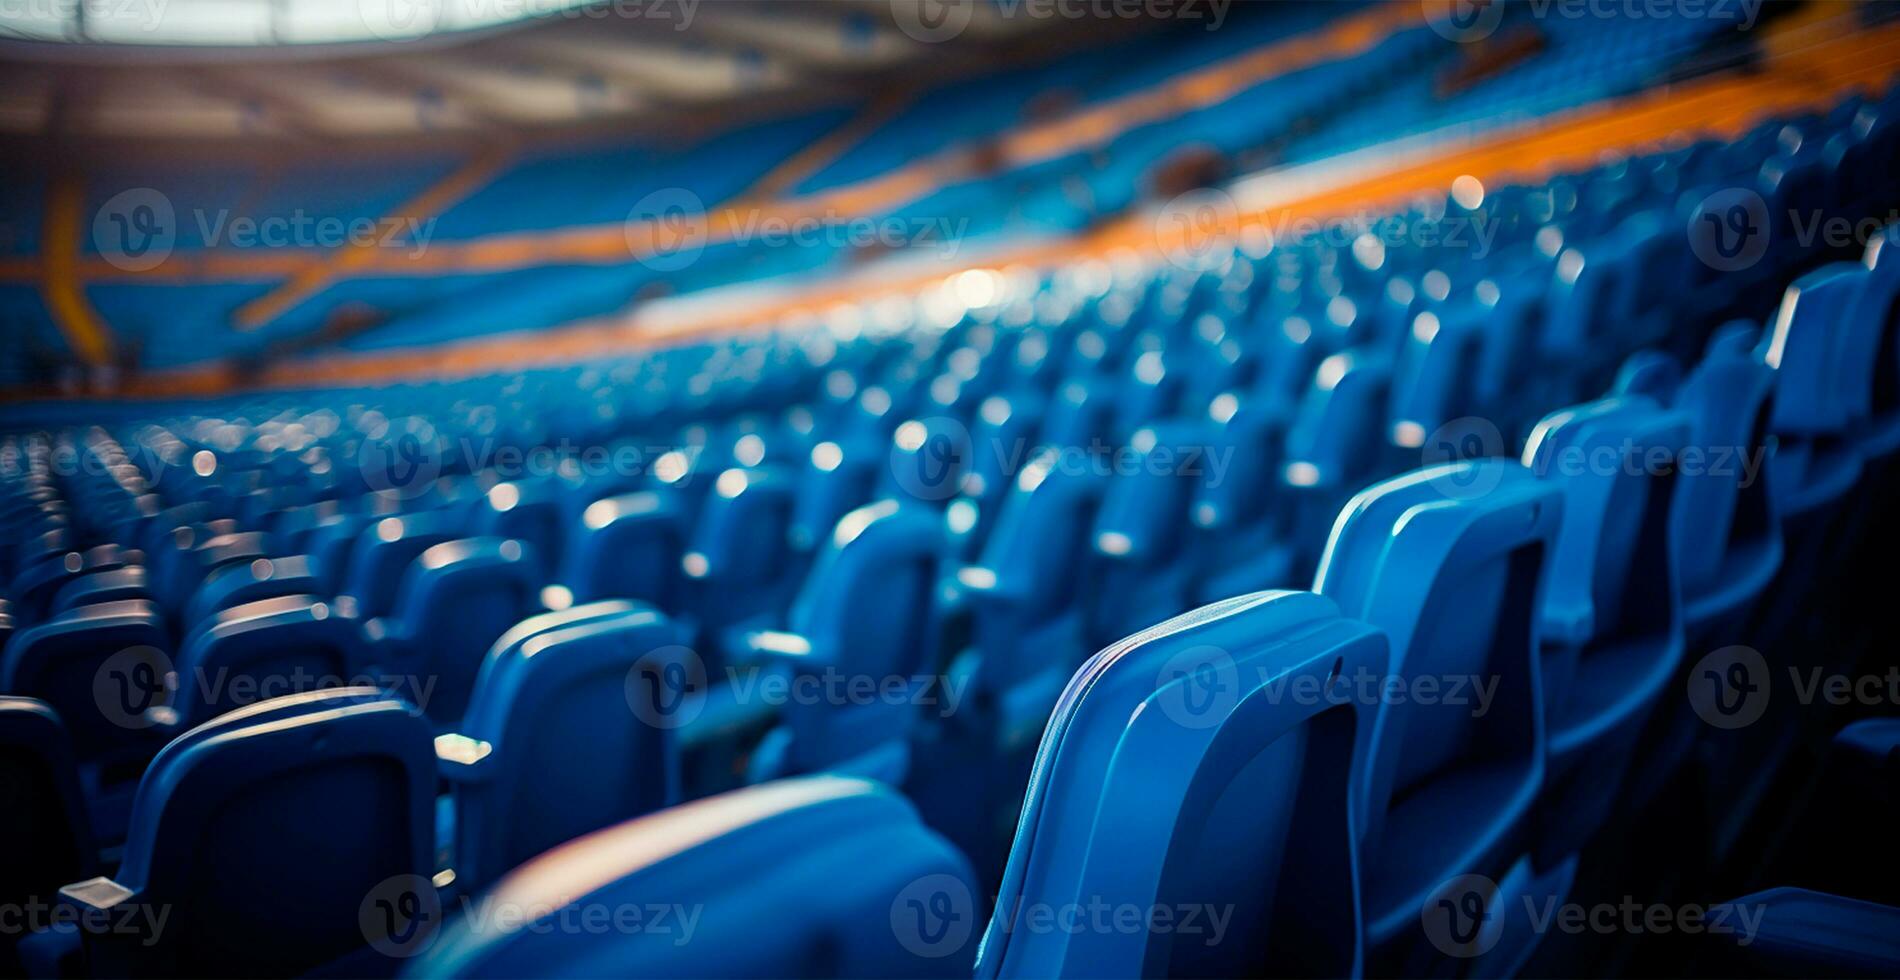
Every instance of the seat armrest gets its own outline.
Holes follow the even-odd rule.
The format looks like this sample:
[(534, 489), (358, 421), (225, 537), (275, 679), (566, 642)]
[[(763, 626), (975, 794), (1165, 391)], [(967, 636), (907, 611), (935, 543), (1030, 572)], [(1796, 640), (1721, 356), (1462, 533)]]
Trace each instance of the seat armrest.
[(137, 892), (103, 875), (60, 888), (58, 917), (76, 930), (88, 973), (95, 976), (131, 976), (139, 952), (158, 938), (153, 930), (163, 929), (164, 909), (157, 915), (141, 914)]
[(439, 778), (454, 784), (472, 784), (486, 781), (492, 773), (491, 759), (493, 750), (491, 743), (457, 733), (445, 733), (437, 736), (434, 741)]

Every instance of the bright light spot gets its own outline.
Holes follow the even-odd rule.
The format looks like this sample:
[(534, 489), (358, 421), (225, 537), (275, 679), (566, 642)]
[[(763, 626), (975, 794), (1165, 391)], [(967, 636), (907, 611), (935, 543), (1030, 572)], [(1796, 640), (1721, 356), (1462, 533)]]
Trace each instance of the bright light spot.
[(378, 522), (376, 530), (378, 539), (385, 542), (395, 542), (401, 538), (404, 530), (401, 518), (389, 517)]
[(1120, 556), (1128, 554), (1132, 550), (1133, 540), (1124, 533), (1110, 531), (1098, 535), (1096, 543), (1097, 550), (1104, 554), (1112, 556)]
[(863, 407), (869, 414), (880, 417), (889, 411), (892, 403), (891, 396), (882, 387), (872, 387), (865, 390), (860, 400)]
[(968, 307), (985, 307), (996, 301), (1000, 291), (1001, 277), (996, 273), (988, 270), (972, 269), (958, 274), (952, 281), (952, 288), (958, 300)]
[(693, 578), (703, 578), (709, 573), (709, 561), (705, 555), (696, 551), (684, 554), (681, 561), (682, 569), (687, 576)]
[(1139, 356), (1135, 364), (1134, 373), (1137, 380), (1143, 384), (1152, 385), (1158, 384), (1165, 375), (1165, 370), (1162, 357), (1159, 351), (1148, 351)]
[(662, 482), (668, 484), (676, 483), (685, 476), (688, 470), (688, 460), (686, 454), (679, 450), (673, 450), (663, 454), (655, 460), (654, 469), (656, 477)]
[(1335, 297), (1329, 301), (1326, 312), (1328, 321), (1337, 327), (1343, 328), (1348, 327), (1355, 321), (1357, 314), (1356, 305), (1347, 297), (1342, 295)]
[(742, 494), (750, 482), (746, 471), (736, 468), (726, 470), (720, 474), (715, 483), (715, 490), (722, 498), (733, 499)]
[(1385, 264), (1386, 250), (1382, 241), (1376, 236), (1368, 232), (1357, 237), (1352, 244), (1352, 253), (1361, 266), (1370, 271), (1376, 271)]
[(505, 540), (500, 546), (499, 552), (504, 561), (513, 562), (518, 561), (522, 558), (523, 550), (521, 542), (513, 539)]
[(254, 579), (259, 580), (268, 580), (274, 573), (273, 563), (267, 558), (258, 558), (251, 563), (250, 570)]
[(1399, 421), (1394, 425), (1392, 431), (1392, 440), (1395, 445), (1404, 448), (1418, 448), (1422, 446), (1426, 437), (1426, 432), (1422, 424), (1417, 421)]
[(214, 473), (217, 467), (217, 460), (215, 454), (209, 450), (198, 450), (191, 459), (194, 472), (201, 477), (209, 477)]
[(1212, 503), (1200, 503), (1193, 509), (1193, 519), (1197, 526), (1204, 527), (1212, 527), (1218, 519), (1218, 509)]
[(70, 573), (77, 573), (83, 566), (83, 556), (77, 552), (69, 552), (63, 557), (62, 561), (64, 569)]
[(1312, 331), (1311, 324), (1302, 317), (1288, 317), (1283, 321), (1282, 328), (1286, 336), (1295, 344), (1303, 344), (1311, 337)]
[(968, 532), (976, 525), (978, 514), (976, 506), (968, 500), (956, 500), (947, 508), (946, 523), (951, 533), (960, 535)]
[(1559, 278), (1566, 284), (1574, 284), (1585, 267), (1585, 259), (1581, 252), (1573, 248), (1564, 250), (1558, 261), (1557, 270)]
[(899, 449), (909, 452), (914, 452), (920, 449), (924, 445), (928, 433), (926, 428), (920, 421), (910, 420), (899, 425), (895, 432), (894, 439), (895, 443)]
[(1097, 360), (1104, 356), (1106, 349), (1106, 343), (1100, 334), (1092, 330), (1086, 330), (1076, 337), (1076, 350), (1084, 357), (1091, 360)]
[(1017, 481), (1019, 489), (1024, 492), (1034, 492), (1047, 478), (1051, 469), (1051, 460), (1047, 457), (1042, 457), (1034, 461), (1024, 468)]
[(1000, 396), (992, 396), (983, 400), (979, 406), (978, 413), (983, 422), (991, 426), (1000, 426), (1009, 420), (1011, 413), (1011, 406), (1008, 400)]
[(1546, 257), (1555, 257), (1561, 249), (1563, 242), (1563, 234), (1560, 228), (1554, 225), (1547, 225), (1540, 229), (1536, 234), (1534, 241), (1537, 250)]
[(1414, 288), (1407, 279), (1395, 278), (1388, 282), (1386, 289), (1387, 297), (1393, 302), (1400, 305), (1410, 305), (1415, 298), (1416, 293)]
[(949, 406), (955, 402), (961, 390), (961, 383), (957, 378), (949, 374), (942, 374), (933, 379), (929, 388), (932, 401), (941, 406)]
[(1461, 175), (1452, 182), (1451, 193), (1453, 200), (1467, 210), (1474, 210), (1482, 204), (1485, 196), (1485, 188), (1480, 180), (1470, 175)]
[(841, 369), (829, 372), (826, 378), (826, 388), (828, 395), (840, 401), (852, 397), (856, 391), (856, 382), (847, 371)]
[(1412, 332), (1415, 339), (1421, 343), (1430, 344), (1441, 329), (1441, 323), (1434, 313), (1427, 311), (1419, 314), (1415, 319)]
[(574, 599), (573, 593), (568, 587), (561, 585), (549, 585), (542, 589), (540, 593), (541, 602), (544, 607), (553, 611), (559, 611), (567, 609), (572, 606)]
[(734, 447), (734, 457), (741, 464), (747, 466), (755, 466), (764, 460), (765, 452), (765, 445), (763, 440), (758, 434), (748, 434), (738, 439)]
[(583, 523), (590, 530), (598, 530), (605, 527), (613, 520), (616, 510), (615, 504), (609, 499), (603, 499), (590, 504), (583, 513)]
[(1451, 289), (1451, 282), (1449, 276), (1443, 271), (1434, 269), (1424, 274), (1421, 278), (1421, 286), (1429, 297), (1437, 301), (1442, 301), (1448, 297)]
[(1156, 434), (1152, 428), (1144, 428), (1135, 432), (1130, 439), (1130, 448), (1135, 452), (1144, 455), (1152, 451), (1156, 444), (1157, 440)]
[(787, 632), (770, 630), (751, 631), (745, 636), (749, 646), (762, 651), (791, 656), (805, 656), (811, 653), (811, 645), (808, 639), (797, 634)]
[(518, 485), (511, 483), (501, 483), (490, 489), (487, 495), (488, 502), (492, 509), (498, 512), (506, 512), (512, 510), (520, 501), (520, 491)]
[(1474, 288), (1474, 295), (1481, 303), (1487, 306), (1496, 306), (1501, 298), (1501, 291), (1495, 282), (1489, 279), (1480, 281)]
[(1292, 486), (1307, 487), (1318, 485), (1320, 478), (1320, 472), (1317, 466), (1309, 462), (1302, 461), (1289, 464), (1284, 471), (1286, 482)]
[(1237, 396), (1232, 393), (1222, 393), (1214, 398), (1210, 404), (1209, 417), (1217, 423), (1225, 424), (1237, 414), (1239, 403)]
[(997, 582), (997, 576), (994, 570), (979, 566), (966, 566), (958, 571), (957, 578), (961, 584), (971, 589), (982, 590), (993, 589)]
[(1340, 352), (1329, 356), (1322, 361), (1316, 373), (1316, 383), (1320, 390), (1332, 391), (1344, 377), (1352, 364), (1352, 356), (1346, 352)]

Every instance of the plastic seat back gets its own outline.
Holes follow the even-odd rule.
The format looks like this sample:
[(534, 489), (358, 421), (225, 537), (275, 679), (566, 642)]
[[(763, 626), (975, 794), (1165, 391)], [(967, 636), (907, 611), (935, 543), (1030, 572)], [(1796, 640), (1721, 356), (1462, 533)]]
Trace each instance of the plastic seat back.
[(314, 564), (307, 556), (294, 555), (280, 558), (256, 558), (247, 563), (231, 563), (214, 570), (199, 587), (189, 602), (183, 624), (188, 630), (231, 607), (274, 597), (304, 594), (322, 594), (322, 583), (315, 571)]
[(1431, 685), (1431, 698), (1405, 697), (1384, 707), (1375, 728), (1372, 758), (1361, 784), (1368, 944), (1401, 955), (1418, 947), (1401, 936), (1419, 928), (1419, 909), (1437, 885), (1457, 875), (1488, 872), (1500, 878), (1498, 865), (1521, 841), (1524, 819), (1543, 781), (1546, 749), (1537, 632), (1546, 569), (1563, 511), (1562, 494), (1513, 461), (1487, 459), (1428, 468), (1386, 481), (1359, 494), (1340, 514), (1319, 569), (1315, 591), (1334, 599), (1346, 614), (1380, 628), (1392, 640), (1391, 681), (1416, 691)]
[[(1851, 312), (1870, 273), (1863, 265), (1837, 262), (1804, 276), (1788, 287), (1771, 329), (1762, 337), (1759, 355), (1775, 372), (1775, 396), (1770, 428), (1778, 442), (1772, 462), (1784, 517), (1796, 517), (1833, 505), (1849, 491), (1861, 470), (1859, 451), (1853, 440), (1853, 407), (1864, 403), (1872, 379), (1863, 372), (1872, 355), (1858, 338), (1878, 332), (1875, 325), (1855, 323)], [(1844, 388), (1840, 357), (1848, 349), (1856, 350), (1859, 389)]]
[(561, 570), (566, 541), (560, 486), (554, 477), (501, 483), (488, 490), (477, 516), (476, 534), (520, 540), (533, 549), (542, 577), (551, 579)]
[(109, 570), (84, 573), (65, 583), (54, 597), (50, 614), (55, 615), (84, 606), (102, 602), (142, 599), (151, 600), (153, 596), (148, 574), (144, 566), (132, 565)]
[[(1269, 591), (1213, 603), (1130, 637), (1096, 654), (1070, 683), (1043, 738), (1000, 894), (977, 964), (978, 977), (1239, 976), (1262, 969), (1301, 975), (1358, 975), (1360, 937), (1352, 795), (1368, 751), (1377, 704), (1353, 693), (1352, 685), (1385, 674), (1387, 647), (1379, 631), (1341, 616), (1332, 601), (1309, 593)], [(1078, 896), (1143, 909), (1218, 909), (1231, 916), (1220, 941), (1182, 929), (1048, 930), (1029, 924), (1078, 900)]]
[(72, 737), (76, 755), (84, 763), (122, 746), (150, 724), (144, 713), (165, 704), (164, 676), (169, 666), (170, 641), (156, 604), (134, 600), (101, 603), (77, 608), (13, 635), (0, 659), (0, 690), (44, 701), (58, 713)]
[[(361, 626), (348, 601), (333, 601), (310, 595), (293, 595), (258, 600), (226, 608), (196, 627), (183, 643), (176, 661), (177, 685), (170, 703), (178, 724), (189, 728), (229, 711), (257, 701), (319, 689), (348, 686), (354, 678), (363, 655)], [(415, 691), (397, 692), (414, 700)]]
[(29, 698), (0, 696), (0, 799), (7, 801), (0, 811), (0, 901), (19, 909), (30, 901), (52, 903), (60, 887), (90, 873), (97, 862), (68, 734), (57, 713), (45, 703)]
[(430, 883), (434, 773), (428, 726), (411, 707), (372, 688), (355, 687), (288, 696), (247, 706), (177, 737), (154, 759), (139, 787), (121, 866), (113, 880), (98, 878), (63, 888), (66, 900), (134, 924), (152, 919), (135, 911), (168, 912), (162, 929), (87, 933), (89, 968), (102, 975), (294, 975), (335, 962), (364, 946), (366, 927), (399, 892)]
[[(937, 664), (939, 564), (945, 553), (946, 533), (943, 514), (924, 504), (886, 500), (857, 509), (841, 519), (825, 552), (820, 555), (791, 611), (790, 636), (778, 639), (781, 650), (791, 641), (786, 661), (795, 676), (841, 676), (848, 684), (871, 683), (887, 693), (895, 683), (914, 693)], [(920, 710), (914, 698), (878, 698), (868, 703), (837, 704), (796, 700), (787, 703), (755, 766), (755, 778), (827, 770), (878, 753), (892, 782), (907, 760), (905, 744)]]
[(532, 617), (497, 641), (482, 665), (461, 727), (435, 741), (441, 770), (453, 786), (456, 806), (454, 867), (463, 888), (481, 888), (523, 861), (582, 834), (677, 803), (680, 774), (672, 730), (629, 708), (630, 687), (665, 671), (680, 669), (685, 652), (677, 626), (651, 607), (615, 599)]
[(397, 660), (383, 666), (416, 686), (431, 684), (430, 693), (417, 703), (441, 727), (459, 723), (485, 654), (499, 637), (537, 608), (540, 586), (529, 548), (519, 541), (490, 538), (468, 538), (435, 545), (418, 557), (403, 580), (400, 598), (387, 629), (399, 651)]
[[(965, 858), (921, 822), (903, 798), (868, 781), (814, 776), (746, 788), (660, 812), (584, 837), (533, 860), (500, 882), (486, 897), (506, 907), (532, 910), (533, 920), (519, 924), (464, 919), (445, 933), (412, 972), (417, 977), (722, 977), (967, 977), (970, 963), (969, 947), (943, 941), (973, 933), (974, 880)], [(578, 935), (533, 926), (572, 907), (616, 906), (670, 902), (669, 926)], [(900, 924), (941, 913), (918, 928)]]
[(423, 512), (396, 517), (385, 517), (363, 528), (350, 552), (350, 564), (342, 588), (343, 592), (356, 598), (360, 615), (366, 620), (388, 615), (396, 606), (400, 587), (412, 564), (422, 553), (435, 546), (461, 537), (447, 514)]
[(1758, 330), (1751, 323), (1737, 321), (1719, 330), (1701, 360), (1684, 380), (1674, 406), (1691, 419), (1691, 442), (1711, 453), (1727, 454), (1728, 460), (1713, 459), (1697, 473), (1683, 473), (1676, 512), (1679, 570), (1688, 636), (1696, 637), (1720, 622), (1742, 616), (1780, 568), (1783, 552), (1778, 489), (1769, 456), (1776, 381), (1774, 370), (1752, 355)]
[(684, 529), (679, 510), (670, 492), (642, 491), (593, 501), (583, 512), (577, 540), (569, 552), (569, 569), (564, 580), (578, 603), (611, 598), (634, 598), (653, 603), (663, 609), (677, 609), (680, 601), (680, 566)]

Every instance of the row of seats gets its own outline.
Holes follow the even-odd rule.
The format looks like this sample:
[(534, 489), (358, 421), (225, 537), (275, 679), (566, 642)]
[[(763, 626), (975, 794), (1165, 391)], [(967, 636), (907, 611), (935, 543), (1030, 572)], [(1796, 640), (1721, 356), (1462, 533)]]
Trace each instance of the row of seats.
[[(1406, 704), (1284, 719), (1297, 736), (1244, 766), (1240, 794), (1187, 783), (1209, 814), (1266, 808), (1291, 833), (1349, 800), (1352, 916), (1245, 905), (1302, 928), (1247, 931), (1247, 955), (1340, 956), (1320, 935), (1355, 936), (1351, 964), (1404, 971), (1421, 967), (1416, 909), (1449, 872), (1483, 874), (1514, 894), (1562, 894), (1615, 800), (1601, 786), (1658, 787), (1696, 743), (1693, 718), (1653, 709), (1688, 651), (1723, 637), (1790, 635), (1789, 602), (1842, 543), (1823, 529), (1893, 441), (1892, 264), (1879, 239), (1860, 263), (1831, 265), (1797, 279), (1767, 333), (1721, 318), (1830, 253), (1796, 235), (1774, 235), (1757, 264), (1719, 275), (1675, 229), (1700, 227), (1725, 181), (1748, 181), (1773, 208), (1874, 215), (1896, 147), (1891, 103), (1854, 98), (1829, 115), (1768, 123), (1736, 144), (1680, 146), (1533, 187), (1457, 188), (1406, 217), (1440, 227), (1495, 222), (1494, 250), (1483, 256), (1359, 234), (1235, 250), (1189, 271), (1087, 264), (1040, 279), (975, 273), (905, 311), (875, 310), (768, 338), (678, 349), (639, 363), (232, 407), (232, 411), (15, 438), (0, 447), (8, 624), (0, 691), (17, 698), (28, 751), (61, 808), (19, 819), (71, 829), (73, 859), (10, 892), (31, 897), (117, 863), (112, 882), (67, 890), (79, 903), (263, 916), (244, 872), (213, 863), (199, 879), (172, 839), (325, 854), (315, 867), (233, 856), (288, 881), (310, 876), (310, 904), (235, 937), (94, 961), (94, 972), (234, 969), (261, 935), (344, 907), (323, 876), (348, 859), (430, 883), (381, 898), (409, 908), (477, 894), (522, 861), (576, 835), (688, 799), (817, 772), (901, 788), (916, 809), (864, 803), (931, 847), (930, 865), (986, 895), (1018, 889), (1032, 831), (1045, 805), (1084, 806), (1086, 794), (1049, 792), (1050, 748), (1116, 651), (1203, 622), (1340, 622), (1357, 653), (1281, 674), (1331, 687), (1358, 674), (1497, 679), (1483, 716)], [(252, 734), (355, 714), (418, 733), (434, 783), (414, 793), (350, 776), (281, 778), (285, 742)], [(185, 792), (184, 773), (251, 750), (272, 758), (255, 781), (245, 760), (211, 765), (259, 810), (309, 819), (286, 839), (251, 815), (205, 829), (225, 805)], [(1223, 658), (1179, 665), (1156, 726), (1262, 667), (1222, 641)], [(1201, 888), (1242, 888), (1222, 875), (1337, 856), (1250, 839), (1230, 844), (1248, 860), (1166, 865)], [(262, 951), (265, 973), (306, 970), (389, 938), (336, 928)], [(331, 841), (333, 806), (425, 816), (407, 845), (370, 835)], [(773, 698), (761, 693), (842, 678), (896, 683), (892, 697)], [(557, 449), (540, 476), (507, 459), (562, 439), (638, 462), (602, 470)], [(857, 941), (799, 929), (817, 973)], [(1682, 463), (1570, 473), (1566, 461), (1602, 455)], [(1724, 450), (1768, 465), (1768, 478), (1688, 462)], [(1246, 738), (1210, 747), (1208, 779), (1233, 777)], [(62, 962), (72, 943), (56, 930), (23, 946), (27, 960)], [(1286, 797), (1258, 789), (1291, 775), (1340, 785)], [(1173, 748), (1118, 760), (1184, 776)], [(1646, 345), (1702, 348), (1692, 371), (1663, 350), (1624, 356)], [(1311, 584), (1321, 597), (1259, 599), (1259, 590)], [(821, 799), (886, 793), (827, 781)], [(1347, 762), (1306, 766), (1312, 740)], [(1510, 969), (1531, 951), (1506, 947), (1486, 962)], [(1646, 725), (1670, 748), (1635, 755)]]

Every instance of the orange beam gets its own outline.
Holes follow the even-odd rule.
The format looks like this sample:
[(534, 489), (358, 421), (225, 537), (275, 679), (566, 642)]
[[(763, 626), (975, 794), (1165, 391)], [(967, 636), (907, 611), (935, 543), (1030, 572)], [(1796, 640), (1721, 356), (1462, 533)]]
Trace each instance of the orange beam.
[(41, 293), (54, 321), (74, 352), (87, 364), (100, 367), (111, 362), (114, 346), (112, 335), (86, 297), (76, 270), (81, 244), (81, 229), (86, 227), (84, 219), (85, 184), (78, 176), (68, 173), (55, 178), (50, 189), (43, 225)]
[[(379, 254), (379, 246), (372, 242), (354, 242), (341, 247), (326, 259), (301, 267), (280, 287), (241, 306), (233, 316), (240, 330), (253, 330), (284, 314), (328, 286), (332, 281), (374, 264)], [(413, 220), (435, 217), (488, 182), (512, 156), (504, 150), (494, 149), (479, 155), (393, 210), (392, 215)], [(400, 254), (382, 258), (400, 262)]]

